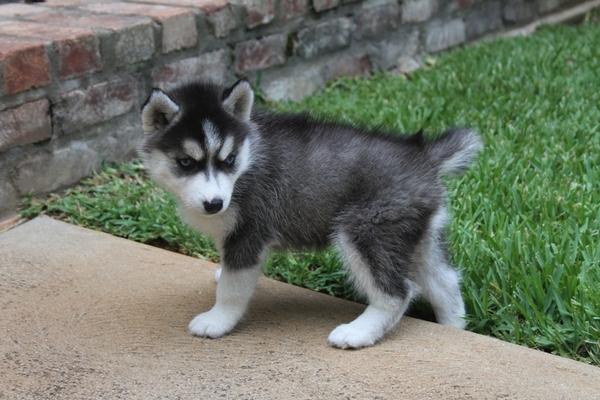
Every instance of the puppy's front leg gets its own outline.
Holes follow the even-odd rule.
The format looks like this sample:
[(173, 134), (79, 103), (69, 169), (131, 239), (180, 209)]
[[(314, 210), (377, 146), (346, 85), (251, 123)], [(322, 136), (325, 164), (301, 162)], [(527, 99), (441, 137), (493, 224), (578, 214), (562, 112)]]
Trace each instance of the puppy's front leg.
[(232, 331), (245, 312), (249, 302), (254, 292), (261, 269), (261, 265), (233, 270), (225, 265), (221, 270), (217, 285), (216, 303), (210, 311), (200, 314), (193, 319), (189, 325), (189, 331), (196, 336), (214, 338), (220, 337)]

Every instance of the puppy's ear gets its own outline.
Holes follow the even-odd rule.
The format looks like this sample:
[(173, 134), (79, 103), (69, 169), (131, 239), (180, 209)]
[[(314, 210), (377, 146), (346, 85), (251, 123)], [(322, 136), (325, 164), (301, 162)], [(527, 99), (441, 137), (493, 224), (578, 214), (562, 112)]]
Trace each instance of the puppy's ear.
[(254, 99), (254, 93), (247, 79), (241, 79), (223, 93), (223, 106), (232, 113), (243, 121), (249, 121)]
[(159, 89), (153, 89), (148, 98), (142, 107), (141, 115), (143, 131), (147, 134), (151, 134), (162, 130), (169, 125), (178, 112), (180, 108), (166, 93)]

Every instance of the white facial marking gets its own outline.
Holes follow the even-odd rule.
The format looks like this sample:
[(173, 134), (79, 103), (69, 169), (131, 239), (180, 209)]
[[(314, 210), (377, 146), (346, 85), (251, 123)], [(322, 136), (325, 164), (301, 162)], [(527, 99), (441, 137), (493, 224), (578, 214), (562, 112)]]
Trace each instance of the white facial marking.
[[(217, 171), (210, 167), (207, 171), (185, 178), (185, 182), (181, 182), (180, 189), (180, 199), (188, 207), (194, 209), (207, 216), (217, 215), (225, 211), (229, 205), (235, 181), (235, 177), (223, 172)], [(206, 213), (204, 205), (207, 201), (208, 203), (218, 199), (222, 200), (223, 204), (223, 208), (218, 212), (214, 214)]]
[(169, 191), (179, 197), (182, 193), (182, 189), (180, 180), (172, 175), (172, 171), (173, 159), (160, 151), (153, 151), (143, 155), (144, 163), (147, 167), (152, 179)]
[(218, 198), (222, 198), (219, 194), (220, 190), (219, 183), (215, 177), (214, 170), (210, 169), (205, 172), (200, 173), (190, 177), (188, 197), (194, 199), (194, 203), (200, 207), (205, 201), (209, 202), (214, 199)]
[[(212, 162), (207, 163), (208, 169), (191, 175), (181, 176), (174, 175), (174, 163), (173, 156), (158, 150), (142, 154), (145, 163), (153, 179), (163, 187), (175, 195), (179, 200), (179, 210), (186, 221), (200, 231), (212, 236), (216, 243), (217, 247), (222, 249), (222, 243), (227, 233), (235, 226), (237, 219), (237, 208), (230, 203), (235, 184), (238, 178), (247, 171), (253, 163), (252, 153), (251, 149), (256, 143), (251, 135), (242, 142), (240, 146), (236, 147), (233, 139), (227, 139), (223, 141), (223, 146), (217, 148), (224, 158), (232, 152), (236, 154), (235, 170), (231, 172), (220, 171), (211, 166)], [(212, 200), (219, 197), (223, 202), (223, 208), (218, 213), (210, 214), (205, 211), (204, 202)], [(182, 144), (182, 148), (191, 157), (199, 156), (201, 145), (191, 140)], [(206, 150), (202, 155), (206, 158), (211, 157)], [(209, 126), (209, 132), (214, 133), (214, 128)], [(216, 154), (212, 157), (217, 158), (220, 154)]]
[(227, 137), (220, 151), (218, 156), (219, 160), (223, 161), (232, 153), (234, 146), (234, 141), (233, 137), (229, 136), (230, 137)]
[(252, 162), (251, 158), (250, 145), (250, 139), (246, 138), (237, 151), (236, 162), (237, 164), (235, 180), (236, 179), (249, 168)]
[(218, 150), (221, 144), (221, 141), (219, 136), (218, 131), (214, 124), (210, 120), (206, 120), (202, 122), (202, 127), (205, 133), (206, 147), (209, 154), (215, 154)]
[(185, 140), (182, 146), (186, 154), (191, 157), (197, 161), (203, 160), (205, 155), (203, 150), (197, 142), (191, 139), (186, 139), (188, 140)]
[[(204, 209), (204, 202), (210, 202), (215, 199), (219, 199), (223, 201), (223, 206), (222, 210), (212, 215), (217, 215), (226, 211), (230, 203), (235, 183), (241, 174), (245, 172), (251, 163), (250, 156), (250, 141), (246, 139), (238, 150), (237, 163), (238, 163), (234, 173), (231, 173), (217, 170), (210, 166), (206, 171), (187, 178), (189, 180), (185, 183), (181, 199), (200, 211)], [(234, 150), (233, 138), (227, 138), (219, 154), (218, 158), (225, 159)]]

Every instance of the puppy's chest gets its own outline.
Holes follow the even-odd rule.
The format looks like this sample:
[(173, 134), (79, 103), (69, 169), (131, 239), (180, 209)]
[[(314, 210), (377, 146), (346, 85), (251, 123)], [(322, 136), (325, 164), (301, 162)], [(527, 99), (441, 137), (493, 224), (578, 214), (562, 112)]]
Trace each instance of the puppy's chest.
[(221, 215), (211, 216), (199, 215), (198, 213), (190, 212), (186, 212), (186, 210), (181, 210), (181, 214), (188, 224), (198, 231), (212, 238), (220, 251), (225, 237), (234, 229), (236, 222), (236, 210), (231, 207)]

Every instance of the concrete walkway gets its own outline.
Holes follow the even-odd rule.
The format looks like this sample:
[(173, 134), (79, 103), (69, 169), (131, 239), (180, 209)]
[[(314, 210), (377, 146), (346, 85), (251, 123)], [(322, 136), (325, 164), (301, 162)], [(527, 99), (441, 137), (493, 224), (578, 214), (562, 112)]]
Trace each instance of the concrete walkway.
[(191, 337), (185, 330), (190, 319), (200, 311), (208, 309), (214, 301), (213, 273), (216, 265), (41, 217), (0, 234), (0, 399), (33, 398), (169, 398), (317, 399), (342, 398), (487, 398), (600, 399), (600, 368), (513, 345), (490, 338), (405, 317), (396, 331), (376, 347), (355, 351), (343, 351), (327, 346), (327, 334), (339, 323), (351, 320), (361, 312), (363, 306), (262, 278), (248, 316), (233, 334), (216, 341)]

